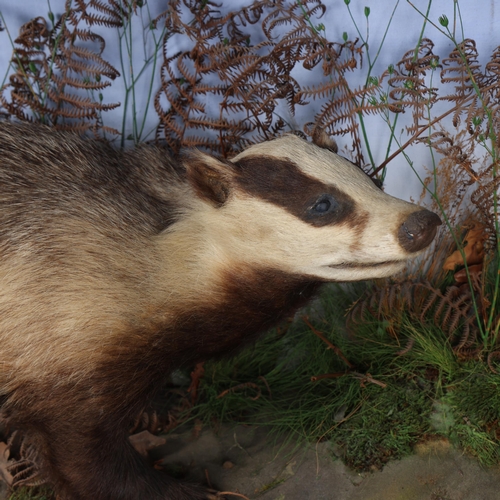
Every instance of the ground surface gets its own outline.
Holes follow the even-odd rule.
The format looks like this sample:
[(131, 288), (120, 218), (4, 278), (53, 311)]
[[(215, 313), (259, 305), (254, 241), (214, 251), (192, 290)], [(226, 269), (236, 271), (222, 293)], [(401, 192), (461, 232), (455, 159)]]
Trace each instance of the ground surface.
[[(206, 429), (195, 439), (192, 430), (168, 436), (165, 444), (152, 450), (152, 457), (172, 472), (187, 473), (190, 481), (205, 482), (206, 476), (219, 490), (243, 493), (250, 499), (269, 500), (500, 500), (500, 468), (485, 469), (474, 460), (455, 451), (445, 439), (417, 447), (413, 456), (389, 463), (383, 470), (359, 474), (348, 469), (335, 456), (328, 442), (314, 446), (283, 444), (272, 439), (263, 427), (238, 426), (223, 426), (217, 433)], [(0, 500), (7, 498), (5, 484), (0, 482)], [(229, 500), (239, 498), (235, 496), (228, 496)]]
[(169, 453), (163, 462), (173, 467), (182, 463), (189, 466), (191, 479), (202, 480), (206, 470), (210, 479), (220, 490), (241, 492), (251, 499), (274, 500), (500, 500), (500, 469), (485, 469), (472, 459), (464, 456), (452, 448), (447, 441), (439, 441), (423, 446), (417, 447), (415, 455), (389, 464), (381, 471), (359, 474), (350, 471), (338, 460), (334, 459), (328, 442), (308, 447), (304, 446), (292, 453), (293, 446), (283, 447), (271, 439), (262, 428), (239, 426), (222, 428), (217, 435), (212, 431), (205, 429), (197, 439), (193, 438), (191, 432), (171, 435), (162, 449), (156, 451), (161, 454)]

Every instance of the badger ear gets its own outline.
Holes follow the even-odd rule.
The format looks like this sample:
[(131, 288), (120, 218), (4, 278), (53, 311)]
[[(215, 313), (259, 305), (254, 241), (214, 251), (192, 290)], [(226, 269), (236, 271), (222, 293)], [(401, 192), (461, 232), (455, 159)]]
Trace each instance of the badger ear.
[(187, 179), (199, 197), (208, 201), (217, 207), (222, 206), (227, 200), (230, 194), (233, 176), (233, 171), (230, 162), (216, 158), (198, 151), (193, 151), (184, 156), (183, 162), (186, 169), (186, 175)]
[(312, 142), (316, 145), (324, 149), (327, 149), (335, 153), (338, 153), (338, 147), (336, 141), (330, 136), (327, 133), (323, 128), (319, 127), (315, 127), (312, 136)]

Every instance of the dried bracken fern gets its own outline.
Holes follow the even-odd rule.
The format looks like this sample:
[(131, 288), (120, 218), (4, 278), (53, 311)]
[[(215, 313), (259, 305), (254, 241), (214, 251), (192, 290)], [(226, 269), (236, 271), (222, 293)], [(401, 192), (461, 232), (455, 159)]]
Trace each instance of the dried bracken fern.
[(383, 285), (374, 286), (352, 305), (347, 316), (349, 322), (355, 324), (364, 321), (369, 316), (379, 319), (391, 317), (391, 312), (397, 311), (402, 312), (408, 306), (415, 303), (413, 294), (414, 288), (414, 284), (410, 282), (402, 282), (400, 283), (387, 283)]
[(477, 180), (476, 188), (471, 195), (471, 201), (476, 210), (477, 218), (485, 227), (488, 234), (488, 241), (487, 245), (489, 249), (495, 249), (498, 243), (498, 196), (500, 185), (500, 162), (497, 160), (482, 170)]
[(148, 408), (142, 410), (138, 415), (129, 431), (130, 435), (135, 434), (145, 430), (153, 434), (157, 434), (161, 431), (163, 427), (158, 414), (153, 408)]
[(446, 289), (444, 293), (427, 283), (421, 283), (416, 286), (422, 287), (428, 291), (427, 300), (420, 314), (420, 320), (425, 323), (428, 313), (432, 313), (431, 317), (434, 324), (438, 326), (447, 334), (451, 344), (456, 350), (470, 347), (476, 339), (478, 333), (477, 320), (473, 307), (471, 297), (471, 291), (468, 286), (451, 286)]
[[(447, 113), (452, 113), (452, 122), (456, 130), (454, 135), (441, 129), (438, 133), (430, 134), (427, 140), (449, 163), (440, 163), (440, 181), (443, 189), (438, 194), (439, 201), (444, 202), (445, 213), (468, 215), (466, 210), (457, 211), (458, 206), (464, 201), (469, 202), (475, 217), (486, 227), (489, 234), (489, 248), (494, 251), (498, 250), (498, 212), (497, 203), (499, 183), (498, 140), (500, 133), (500, 110), (498, 89), (500, 81), (500, 48), (495, 49), (483, 73), (479, 64), (475, 41), (467, 39), (456, 47), (447, 58), (442, 61), (441, 79), (444, 83), (454, 85), (454, 93), (441, 96), (439, 101), (447, 101), (453, 104)], [(461, 221), (456, 217), (451, 223), (460, 225)], [(486, 145), (486, 141), (491, 141), (491, 146)], [(453, 177), (452, 186), (448, 181)], [(446, 174), (449, 179), (442, 179)]]
[(106, 26), (114, 26), (119, 22), (121, 10), (116, 6), (113, 12), (101, 2), (95, 1), (85, 2), (79, 1), (70, 8), (71, 2), (67, 2), (66, 12), (51, 29), (44, 18), (38, 17), (25, 24), (16, 40), (11, 63), (15, 69), (7, 84), (0, 91), (0, 101), (7, 112), (22, 120), (37, 120), (60, 128), (73, 129), (82, 132), (90, 129), (96, 133), (99, 129), (116, 134), (116, 131), (103, 126), (101, 113), (118, 106), (119, 104), (104, 104), (100, 99), (102, 89), (110, 85), (110, 81), (120, 75), (113, 67), (101, 57), (105, 42), (103, 38), (87, 29), (79, 27), (83, 24), (102, 24)]
[(410, 134), (416, 134), (427, 128), (429, 123), (428, 110), (437, 100), (437, 88), (429, 88), (427, 82), (427, 74), (437, 67), (438, 58), (433, 52), (433, 42), (427, 39), (423, 39), (417, 51), (413, 50), (406, 53), (393, 71), (385, 74), (389, 77), (388, 82), (391, 89), (389, 93), (390, 102), (392, 111), (404, 111), (408, 110), (412, 112), (413, 124), (406, 128)]
[[(351, 156), (357, 164), (364, 164), (358, 121), (358, 114), (376, 112), (386, 104), (369, 104), (368, 100), (378, 88), (375, 83), (356, 89), (349, 88), (345, 74), (362, 64), (363, 47), (356, 42), (333, 43), (328, 41), (309, 25), (308, 20), (314, 16), (321, 16), (326, 8), (319, 0), (297, 3), (291, 2), (257, 1), (249, 6), (222, 16), (215, 4), (184, 1), (172, 2), (170, 20), (172, 30), (188, 36), (192, 43), (190, 49), (177, 53), (170, 53), (169, 47), (175, 40), (165, 40), (162, 73), (162, 86), (155, 99), (155, 106), (161, 122), (157, 137), (164, 138), (174, 151), (186, 146), (201, 146), (229, 157), (249, 143), (271, 138), (285, 131), (293, 131), (294, 127), (285, 120), (284, 114), (295, 115), (297, 107), (306, 105), (313, 99), (323, 100), (324, 104), (314, 118), (314, 123), (319, 125), (331, 135), (347, 135), (352, 139)], [(299, 67), (320, 73), (322, 82), (313, 86), (303, 86), (292, 74)], [(252, 38), (259, 41), (254, 44), (244, 29), (252, 23)], [(310, 130), (305, 123), (301, 127), (306, 131)], [(186, 16), (186, 7), (191, 15)]]
[[(161, 121), (159, 133), (175, 152), (185, 146), (201, 146), (226, 156), (231, 156), (246, 144), (275, 136), (285, 129), (285, 122), (275, 118), (280, 102), (286, 101), (292, 109), (297, 103), (293, 100), (301, 87), (290, 75), (293, 68), (299, 61), (298, 52), (291, 44), (276, 41), (274, 31), (279, 26), (290, 23), (295, 18), (289, 7), (285, 9), (283, 2), (261, 1), (223, 16), (213, 2), (178, 2), (171, 3), (172, 11), (170, 21), (175, 31), (183, 33), (192, 41), (191, 49), (169, 55), (169, 41), (165, 40), (162, 73), (162, 86), (155, 99), (155, 106)], [(249, 24), (253, 25), (253, 31), (260, 27), (261, 33), (251, 35), (262, 42), (251, 44), (250, 35), (243, 30)], [(214, 103), (218, 104), (218, 110), (210, 114), (209, 106), (214, 110)], [(297, 43), (301, 37), (297, 33), (293, 39)], [(186, 17), (186, 7), (190, 15)]]
[[(457, 352), (468, 348), (476, 341), (479, 330), (477, 326), (477, 319), (472, 305), (470, 288), (466, 286), (449, 286), (444, 292), (427, 282), (407, 282), (388, 284), (384, 286), (374, 287), (355, 303), (348, 313), (348, 321), (353, 325), (370, 317), (380, 321), (385, 321), (390, 333), (398, 339), (403, 317), (410, 318), (424, 324), (428, 323), (437, 326), (447, 334), (450, 343)], [(413, 345), (411, 337), (407, 342), (405, 347), (399, 354), (404, 354), (410, 350)]]
[(444, 67), (441, 73), (442, 82), (446, 83), (453, 84), (455, 93), (442, 97), (442, 99), (455, 103), (456, 107), (453, 116), (453, 123), (455, 127), (458, 127), (461, 121), (461, 115), (465, 114), (469, 130), (472, 132), (471, 121), (471, 117), (478, 113), (483, 114), (483, 110), (479, 102), (478, 96), (475, 90), (471, 76), (478, 82), (484, 81), (478, 62), (478, 56), (474, 40), (465, 40), (452, 51), (449, 56), (442, 61)]
[(28, 439), (26, 434), (22, 434), (16, 430), (11, 432), (6, 441), (6, 447), (9, 457), (8, 462), (4, 464), (5, 472), (3, 476), (7, 475), (8, 479), (8, 486), (13, 489), (25, 487), (35, 487), (47, 484), (47, 479), (42, 475), (40, 467), (41, 460), (36, 448)]

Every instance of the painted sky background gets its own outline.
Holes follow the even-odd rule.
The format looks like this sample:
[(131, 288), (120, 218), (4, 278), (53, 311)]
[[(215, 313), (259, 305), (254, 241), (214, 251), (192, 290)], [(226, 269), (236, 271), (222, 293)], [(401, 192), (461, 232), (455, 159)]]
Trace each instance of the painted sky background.
[[(385, 33), (388, 21), (394, 9), (394, 15), (384, 44), (374, 69), (374, 74), (379, 74), (391, 64), (395, 64), (406, 51), (415, 48), (423, 27), (423, 18), (412, 5), (424, 13), (428, 9), (429, 0), (413, 0), (411, 5), (407, 0), (350, 0), (351, 12), (364, 37), (367, 27), (364, 11), (365, 7), (370, 7), (369, 24), (369, 41), (370, 49), (374, 55)], [(465, 38), (475, 39), (482, 65), (488, 61), (495, 48), (500, 45), (500, 3), (493, 0), (461, 0), (459, 4)], [(65, 9), (63, 0), (27, 0), (0, 0), (0, 11), (13, 39), (23, 23), (38, 15), (46, 17), (50, 8), (57, 18)], [(359, 36), (343, 0), (323, 0), (328, 9), (324, 17), (316, 21), (325, 25), (326, 37), (331, 41), (341, 41), (343, 31), (352, 40)], [(419, 197), (420, 184), (401, 154), (389, 166), (389, 174), (384, 188), (388, 193), (406, 199)], [(377, 117), (368, 121), (370, 142), (377, 158), (382, 161), (389, 135), (387, 128)], [(436, 54), (446, 58), (454, 45), (431, 24), (426, 24), (424, 36), (433, 40)], [(429, 11), (429, 19), (438, 25), (438, 17), (444, 14), (453, 22), (455, 0), (434, 0)], [(0, 33), (0, 82), (8, 71), (12, 48), (6, 30)], [(411, 149), (410, 154), (415, 166), (431, 165), (429, 151), (422, 147)], [(108, 42), (104, 57), (120, 71), (118, 52), (118, 34), (115, 43), (109, 43), (109, 31), (107, 37)], [(122, 89), (119, 82), (115, 82), (110, 90), (104, 92), (104, 102), (122, 101)], [(146, 49), (140, 29), (136, 31), (134, 41), (134, 49), (139, 65)], [(107, 125), (120, 128), (124, 110), (119, 108), (106, 117)], [(244, 0), (220, 0), (221, 10), (228, 10), (238, 5), (252, 3)], [(166, 0), (149, 0), (148, 6), (153, 15), (165, 8)], [(356, 86), (362, 84), (361, 72), (356, 72), (351, 83)], [(152, 130), (156, 123), (156, 114), (152, 111), (148, 125)], [(145, 107), (147, 91), (139, 96), (139, 106)], [(315, 104), (305, 108), (299, 112), (312, 115)], [(294, 122), (294, 117), (286, 116), (287, 121)], [(337, 140), (342, 147), (342, 137)], [(398, 126), (404, 125), (402, 119)], [(283, 108), (283, 114), (289, 112)], [(99, 26), (94, 29), (99, 33)]]

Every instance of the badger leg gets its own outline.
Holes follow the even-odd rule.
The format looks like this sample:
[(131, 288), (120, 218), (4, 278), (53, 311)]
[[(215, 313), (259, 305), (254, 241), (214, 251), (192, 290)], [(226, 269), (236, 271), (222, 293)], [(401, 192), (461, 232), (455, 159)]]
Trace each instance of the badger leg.
[(167, 475), (156, 470), (135, 452), (124, 436), (100, 436), (103, 430), (95, 429), (95, 437), (90, 440), (79, 434), (70, 436), (72, 443), (68, 447), (68, 441), (63, 434), (57, 438), (57, 443), (52, 443), (50, 451), (51, 469), (56, 471), (56, 490), (59, 483), (63, 492), (67, 492), (68, 499), (81, 500), (89, 499), (96, 500), (207, 500), (211, 496), (203, 488), (180, 483)]
[(105, 408), (88, 399), (81, 398), (78, 405), (75, 404), (75, 392), (73, 387), (71, 392), (67, 392), (66, 405), (63, 395), (65, 391), (58, 391), (43, 400), (31, 398), (30, 408), (24, 411), (17, 405), (17, 409), (11, 408), (12, 418), (33, 437), (33, 443), (41, 452), (42, 457), (41, 470), (42, 474), (47, 475), (62, 498), (69, 500), (203, 500), (219, 498), (200, 486), (194, 486), (178, 482), (164, 473), (156, 470), (139, 455), (129, 442), (127, 425), (129, 414), (125, 418), (121, 408), (119, 412)]

